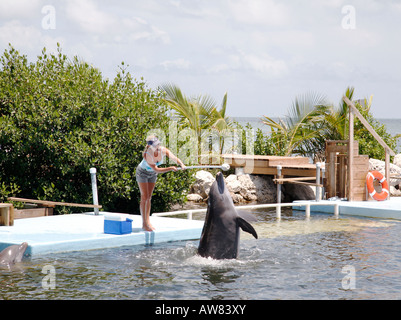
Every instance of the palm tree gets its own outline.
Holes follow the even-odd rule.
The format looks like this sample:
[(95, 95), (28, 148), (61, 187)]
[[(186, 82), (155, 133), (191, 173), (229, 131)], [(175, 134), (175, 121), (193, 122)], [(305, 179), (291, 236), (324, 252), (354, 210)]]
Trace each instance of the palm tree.
[[(337, 109), (333, 106), (328, 107), (325, 111), (324, 120), (324, 130), (322, 133), (326, 140), (346, 140), (348, 137), (348, 112), (349, 110), (347, 105), (342, 98)], [(344, 95), (352, 101), (354, 93), (354, 87), (348, 87)]]
[(320, 94), (310, 93), (296, 98), (285, 120), (281, 119), (277, 122), (266, 116), (262, 117), (262, 122), (270, 127), (272, 131), (272, 137), (276, 145), (276, 154), (288, 156), (293, 153), (297, 153), (307, 155), (316, 151), (313, 141), (319, 136), (319, 132), (323, 129), (321, 125), (325, 113), (327, 109), (327, 105), (326, 98)]
[(227, 101), (227, 93), (224, 94), (223, 101), (222, 101), (220, 110), (216, 109), (218, 108), (213, 108), (213, 123), (212, 128), (216, 130), (218, 132), (219, 140), (219, 151), (220, 155), (223, 151), (224, 147), (225, 137), (224, 139), (226, 133), (231, 133), (231, 129), (233, 129), (234, 125), (234, 124), (233, 120), (229, 117), (228, 117), (226, 113)]
[[(270, 126), (272, 131), (271, 137), (276, 148), (276, 155), (288, 155), (293, 153), (311, 157), (315, 159), (323, 160), (326, 140), (347, 140), (349, 130), (348, 107), (342, 98), (338, 108), (326, 102), (325, 98), (317, 94), (309, 94), (296, 99), (293, 104), (285, 121), (280, 119), (278, 123), (266, 116), (262, 120), (265, 124)], [(372, 143), (371, 136), (360, 122), (356, 121), (354, 130), (354, 134), (359, 140), (359, 150), (361, 154), (367, 154), (373, 157), (380, 158), (384, 156), (382, 148), (378, 148), (376, 143)], [(396, 138), (387, 133), (386, 128), (377, 121), (373, 117), (370, 113), (370, 109), (372, 102), (372, 97), (369, 99), (359, 100), (355, 102), (356, 106), (368, 122), (373, 126), (376, 131), (386, 142), (390, 146), (396, 146)], [(344, 95), (352, 101), (354, 93), (354, 87), (348, 87)]]
[(214, 99), (207, 95), (200, 95), (195, 97), (189, 98), (184, 95), (179, 87), (173, 84), (168, 83), (162, 85), (161, 88), (165, 93), (164, 101), (174, 110), (180, 124), (183, 128), (188, 127), (195, 133), (198, 145), (198, 155), (201, 155), (202, 138), (203, 140), (208, 135), (210, 135), (210, 130), (213, 129), (219, 133), (219, 149), (220, 153), (225, 142), (221, 134), (226, 130), (232, 127), (232, 120), (226, 115), (227, 99), (227, 93), (225, 93), (220, 110), (217, 109)]

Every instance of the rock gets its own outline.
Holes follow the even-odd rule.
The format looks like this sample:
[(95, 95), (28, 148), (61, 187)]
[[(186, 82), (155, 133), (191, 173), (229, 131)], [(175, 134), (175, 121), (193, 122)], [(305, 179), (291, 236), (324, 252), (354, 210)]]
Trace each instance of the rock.
[(276, 186), (270, 176), (254, 175), (249, 175), (250, 178), (255, 187), (255, 194), (257, 198), (257, 202), (261, 204), (270, 203), (275, 203), (276, 201), (277, 194), (276, 190)]
[(235, 204), (242, 203), (244, 202), (244, 198), (239, 194), (231, 193), (230, 191), (231, 198), (232, 196), (233, 201)]
[(236, 194), (234, 193), (239, 193), (241, 189), (241, 184), (239, 180), (238, 181), (237, 176), (232, 174), (233, 175), (229, 175), (225, 180), (227, 187), (228, 191), (231, 193)]
[(393, 164), (399, 167), (401, 167), (401, 154), (397, 154), (394, 158)]
[(401, 192), (400, 188), (394, 187), (395, 186), (390, 186), (390, 195), (393, 196), (397, 197), (401, 197)]
[(239, 192), (242, 197), (247, 201), (255, 201), (257, 200), (256, 191), (256, 187), (254, 183), (252, 181), (249, 174), (243, 174), (237, 177), (241, 187)]
[(207, 198), (210, 191), (210, 189), (215, 179), (214, 177), (210, 172), (201, 170), (197, 172), (195, 176), (196, 180), (194, 184), (192, 185), (190, 193), (199, 195), (203, 198)]
[[(248, 202), (256, 202), (261, 204), (268, 203), (277, 203), (277, 186), (274, 184), (272, 176), (243, 174), (238, 176), (233, 174), (225, 178), (226, 184), (234, 203), (236, 204)], [(207, 199), (211, 186), (215, 180), (214, 176), (210, 173), (205, 171), (200, 171), (196, 173), (196, 180), (191, 188), (191, 192), (187, 197), (188, 201), (199, 202)], [(282, 187), (282, 202), (291, 202), (297, 200), (315, 200), (315, 195), (312, 189), (308, 186), (285, 184)]]
[[(374, 159), (369, 159), (369, 170), (375, 170), (381, 172), (383, 175), (385, 172), (385, 162), (380, 160)], [(390, 163), (390, 174), (393, 175), (400, 175), (401, 177), (401, 167), (397, 165), (393, 164)]]
[[(369, 171), (374, 171), (372, 170), (378, 171), (384, 175), (385, 173), (385, 162), (380, 160), (374, 159), (369, 159)], [(398, 166), (390, 163), (390, 175), (392, 175), (401, 176), (401, 167)], [(400, 184), (400, 180), (392, 179), (390, 179), (389, 184), (389, 185), (394, 186), (398, 185)]]
[(203, 197), (201, 195), (197, 194), (188, 194), (187, 196), (187, 200), (190, 201), (197, 202), (201, 202), (203, 201)]
[[(265, 203), (272, 203), (276, 202), (276, 187), (272, 180), (272, 178), (268, 176), (261, 176), (245, 174), (238, 176), (232, 174), (225, 178), (225, 182), (235, 204), (236, 203), (252, 202)], [(206, 200), (210, 191), (211, 186), (215, 180), (214, 176), (210, 172), (204, 171), (199, 171), (195, 174), (196, 180), (192, 186), (190, 192), (187, 197), (187, 201), (198, 202)]]
[(283, 185), (282, 190), (284, 194), (284, 202), (292, 202), (298, 200), (315, 200), (316, 198), (315, 193), (311, 187), (306, 185), (288, 184), (288, 183)]

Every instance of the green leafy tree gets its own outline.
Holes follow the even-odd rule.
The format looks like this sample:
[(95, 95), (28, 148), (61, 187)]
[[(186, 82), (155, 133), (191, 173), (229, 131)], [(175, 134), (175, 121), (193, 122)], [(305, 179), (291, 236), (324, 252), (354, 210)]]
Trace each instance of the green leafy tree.
[[(99, 70), (76, 57), (69, 59), (58, 46), (57, 54), (48, 54), (45, 48), (34, 63), (29, 63), (26, 56), (21, 54), (10, 45), (0, 58), (0, 179), (3, 201), (5, 197), (11, 194), (29, 198), (82, 203), (91, 203), (90, 167), (97, 168), (99, 200), (105, 210), (124, 212), (139, 213), (139, 191), (135, 178), (135, 170), (142, 157), (146, 135), (153, 129), (167, 130), (170, 119), (167, 115), (167, 109), (159, 92), (148, 88), (143, 79), (134, 79), (122, 63), (119, 71), (112, 82), (103, 78)], [(171, 204), (182, 200), (184, 191), (188, 189), (190, 181), (188, 172), (160, 174), (154, 196), (155, 202), (153, 209), (159, 211), (168, 210)], [(57, 207), (60, 212), (71, 212), (68, 207)]]

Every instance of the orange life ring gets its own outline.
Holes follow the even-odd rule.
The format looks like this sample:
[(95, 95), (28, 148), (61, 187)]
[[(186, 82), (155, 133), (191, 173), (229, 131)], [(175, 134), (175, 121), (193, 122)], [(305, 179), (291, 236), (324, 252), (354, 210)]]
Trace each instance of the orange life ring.
[[(371, 197), (377, 201), (382, 201), (386, 200), (389, 194), (389, 187), (388, 183), (386, 179), (380, 172), (376, 171), (372, 171), (367, 174), (366, 181), (368, 191)], [(374, 188), (373, 183), (374, 180), (378, 180), (381, 184), (382, 188), (382, 192), (378, 193), (376, 191)]]

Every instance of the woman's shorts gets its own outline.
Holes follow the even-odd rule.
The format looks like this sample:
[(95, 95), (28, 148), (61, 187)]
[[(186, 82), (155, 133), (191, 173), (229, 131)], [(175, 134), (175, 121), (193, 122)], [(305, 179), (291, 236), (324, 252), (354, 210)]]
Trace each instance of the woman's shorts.
[(138, 166), (136, 170), (136, 179), (138, 183), (156, 183), (157, 177), (157, 173), (153, 171), (148, 171), (139, 166)]

